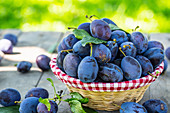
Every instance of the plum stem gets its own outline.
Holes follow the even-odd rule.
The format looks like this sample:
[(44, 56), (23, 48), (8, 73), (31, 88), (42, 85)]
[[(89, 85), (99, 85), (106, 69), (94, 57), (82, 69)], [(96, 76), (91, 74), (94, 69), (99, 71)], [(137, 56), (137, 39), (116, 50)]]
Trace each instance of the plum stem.
[(91, 15), (89, 18), (95, 17), (99, 19), (101, 19), (99, 17), (95, 15)]
[(116, 42), (116, 39), (113, 39), (115, 45)]
[(130, 50), (131, 48), (131, 46), (129, 45), (123, 45), (124, 48), (128, 46), (129, 48)]
[(120, 46), (119, 49), (124, 56), (126, 56), (124, 52), (122, 50)]
[(92, 43), (89, 43), (90, 47), (90, 56), (92, 56)]
[(155, 78), (157, 78), (157, 76), (155, 76), (149, 72), (148, 73), (148, 74)]
[(91, 21), (92, 21), (90, 17), (89, 18), (87, 14), (86, 17), (87, 18)]
[(124, 111), (125, 111), (125, 110), (121, 108), (122, 107), (116, 104), (112, 103), (113, 105), (119, 108)]
[(136, 26), (134, 30), (133, 28), (132, 31), (136, 31), (139, 27), (140, 26)]
[(66, 50), (61, 50), (61, 52), (67, 52), (70, 53), (68, 52), (73, 51), (73, 49), (70, 49)]
[(13, 103), (21, 103), (23, 101), (16, 101)]
[(76, 29), (78, 28), (72, 27), (68, 27), (68, 29)]

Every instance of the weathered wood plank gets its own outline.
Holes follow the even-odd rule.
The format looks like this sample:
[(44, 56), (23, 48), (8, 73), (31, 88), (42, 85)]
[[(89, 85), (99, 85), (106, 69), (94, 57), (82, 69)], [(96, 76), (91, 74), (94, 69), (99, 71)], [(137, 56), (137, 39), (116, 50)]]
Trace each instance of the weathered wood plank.
[[(170, 85), (170, 61), (168, 61), (168, 64), (169, 66), (166, 73), (165, 74), (160, 76), (155, 82), (151, 84), (150, 89), (150, 99), (160, 99), (164, 101), (168, 106), (170, 108), (170, 87), (169, 89)], [(151, 40), (154, 40), (159, 41), (163, 44), (165, 49), (170, 46), (170, 34), (165, 34), (167, 33), (163, 34), (164, 33), (159, 34), (155, 33), (157, 34), (151, 34)], [(170, 109), (169, 109), (168, 113), (170, 112)]]
[(18, 36), (23, 32), (19, 29), (1, 29), (0, 32), (0, 38), (3, 38), (4, 35), (8, 33), (14, 34), (14, 35)]

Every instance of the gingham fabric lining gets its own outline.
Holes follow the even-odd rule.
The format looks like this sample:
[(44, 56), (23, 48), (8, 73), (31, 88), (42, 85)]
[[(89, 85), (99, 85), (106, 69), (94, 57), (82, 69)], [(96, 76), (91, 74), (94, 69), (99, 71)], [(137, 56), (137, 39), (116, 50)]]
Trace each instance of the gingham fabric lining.
[(155, 78), (149, 75), (145, 77), (143, 77), (139, 79), (127, 81), (114, 83), (84, 83), (79, 80), (80, 79), (76, 79), (72, 77), (71, 77), (63, 72), (57, 67), (56, 62), (56, 55), (54, 55), (51, 60), (50, 65), (52, 71), (56, 77), (64, 83), (68, 85), (69, 86), (81, 89), (93, 91), (102, 92), (112, 92), (123, 91), (127, 90), (134, 89), (145, 86), (152, 83), (153, 82), (157, 79), (162, 72), (164, 67), (164, 63), (163, 62), (156, 68), (154, 72), (151, 73), (156, 76), (158, 77), (156, 78)]

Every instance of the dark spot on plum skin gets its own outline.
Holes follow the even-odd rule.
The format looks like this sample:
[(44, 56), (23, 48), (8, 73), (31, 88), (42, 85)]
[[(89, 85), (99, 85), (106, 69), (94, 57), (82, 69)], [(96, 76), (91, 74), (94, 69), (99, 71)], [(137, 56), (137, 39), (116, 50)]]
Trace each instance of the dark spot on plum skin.
[(136, 110), (132, 110), (136, 113), (138, 113), (140, 112)]
[(9, 94), (5, 92), (0, 93), (7, 98), (1, 98), (0, 96), (0, 99), (3, 99), (5, 101), (3, 102), (10, 103), (11, 99), (10, 101)]

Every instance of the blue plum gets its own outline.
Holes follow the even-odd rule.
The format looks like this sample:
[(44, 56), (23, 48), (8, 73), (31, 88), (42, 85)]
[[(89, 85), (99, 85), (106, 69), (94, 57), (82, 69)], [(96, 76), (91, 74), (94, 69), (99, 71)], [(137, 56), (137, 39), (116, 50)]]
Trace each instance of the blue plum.
[(142, 72), (142, 68), (140, 64), (135, 58), (130, 56), (127, 56), (123, 58), (121, 62), (121, 67), (124, 74), (124, 76), (127, 80), (131, 80), (138, 79), (141, 77)]
[(105, 21), (99, 20), (96, 19), (95, 21), (94, 19), (90, 25), (90, 31), (93, 37), (98, 38), (104, 40), (109, 40), (111, 35), (111, 30), (109, 26)]
[(77, 78), (77, 72), (78, 66), (81, 60), (81, 57), (78, 55), (74, 53), (68, 53), (65, 57), (63, 62), (63, 66), (65, 71), (68, 75), (72, 77)]
[(37, 112), (40, 113), (57, 113), (58, 109), (58, 106), (56, 102), (52, 100), (49, 100), (49, 104), (50, 102), (51, 108), (49, 112), (45, 104), (41, 103), (38, 104), (37, 108)]
[(111, 54), (111, 58), (110, 62), (114, 62), (112, 61), (116, 58), (118, 51), (118, 46), (116, 42), (114, 41), (108, 41), (106, 44), (106, 45), (110, 50)]
[(7, 39), (1, 39), (0, 42), (0, 51), (1, 51), (6, 54), (10, 54), (13, 53), (13, 46), (11, 42), (12, 41), (10, 41)]
[(106, 23), (116, 25), (117, 26), (113, 21), (107, 18), (102, 18), (101, 20), (105, 21)]
[(154, 68), (156, 68), (159, 64), (160, 66), (160, 64), (164, 59), (164, 51), (162, 49), (158, 48), (151, 48), (147, 50), (143, 55), (147, 57), (151, 62)]
[(170, 59), (170, 47), (169, 47), (165, 50), (165, 54), (169, 61)]
[[(137, 50), (133, 43), (131, 42), (123, 42), (120, 46), (122, 51), (123, 51), (126, 56), (130, 56), (135, 57), (137, 52)], [(120, 57), (123, 57), (123, 55), (124, 54), (120, 53)]]
[(147, 49), (148, 47), (148, 41), (146, 37), (140, 32), (133, 32), (131, 35), (131, 40), (137, 49), (137, 53), (140, 54), (144, 53)]
[(82, 29), (89, 33), (90, 34), (91, 34), (90, 29), (90, 23), (88, 22), (84, 23), (83, 23), (79, 25), (77, 29)]
[(149, 71), (150, 73), (153, 72), (153, 67), (149, 59), (141, 55), (137, 55), (136, 58), (137, 60), (140, 64), (142, 68), (142, 75), (147, 76)]
[(37, 113), (37, 106), (39, 103), (39, 98), (35, 97), (29, 97), (25, 99), (21, 102), (19, 110), (20, 113)]
[(108, 82), (119, 82), (123, 80), (123, 73), (122, 69), (118, 66), (114, 64), (110, 63), (106, 63), (104, 66), (100, 66), (100, 69), (98, 75), (103, 81)]
[(92, 51), (92, 56), (101, 64), (109, 62), (111, 59), (111, 52), (109, 48), (108, 48), (103, 44), (96, 44), (98, 45), (93, 45), (92, 48), (93, 48)]
[(17, 71), (23, 73), (29, 72), (32, 66), (32, 63), (28, 61), (22, 61), (18, 63), (17, 66)]
[(145, 107), (137, 103), (133, 102), (126, 102), (121, 105), (121, 109), (120, 110), (119, 109), (120, 113), (148, 113)]
[(161, 49), (164, 50), (164, 47), (162, 43), (158, 41), (148, 41), (148, 49), (156, 47)]
[(81, 57), (84, 58), (85, 56), (89, 56), (90, 54), (90, 47), (88, 43), (84, 48), (82, 45), (81, 41), (78, 41), (78, 42), (74, 44), (73, 48), (73, 52), (77, 54)]
[(47, 56), (45, 55), (39, 55), (38, 57), (37, 55), (36, 62), (37, 66), (43, 71), (47, 71), (51, 68), (50, 67), (49, 63), (51, 59)]
[(58, 47), (58, 52), (62, 51), (60, 50), (65, 50), (72, 49), (74, 44), (78, 41), (80, 41), (73, 35), (75, 34), (69, 34), (68, 36), (63, 39), (60, 43)]
[(111, 40), (116, 39), (117, 44), (120, 45), (120, 44), (129, 40), (125, 32), (120, 30), (116, 30), (112, 32), (111, 35), (111, 39), (113, 39)]
[(7, 88), (5, 89), (0, 91), (0, 104), (4, 106), (11, 106), (16, 105), (15, 101), (20, 101), (21, 97), (20, 92), (19, 94), (18, 90), (11, 88)]
[(144, 108), (145, 107), (148, 112), (149, 113), (167, 113), (168, 109), (168, 107), (164, 101), (156, 99), (152, 99), (145, 101), (143, 104)]
[(56, 62), (58, 67), (59, 68), (64, 72), (65, 72), (63, 67), (63, 63), (65, 56), (69, 53), (60, 51), (57, 56)]
[(10, 40), (13, 46), (15, 46), (16, 45), (18, 41), (18, 37), (16, 35), (12, 34), (5, 34), (3, 38), (6, 39)]
[(48, 98), (49, 96), (49, 94), (47, 90), (43, 88), (35, 87), (37, 88), (33, 88), (29, 90), (25, 96), (25, 98), (32, 97), (34, 97), (41, 98), (39, 97), (44, 98)]
[(94, 81), (97, 77), (97, 76), (99, 69), (97, 62), (95, 58), (91, 56), (85, 56), (87, 57), (83, 58), (78, 67), (78, 77), (80, 80), (81, 81), (85, 83), (91, 82), (95, 82)]

